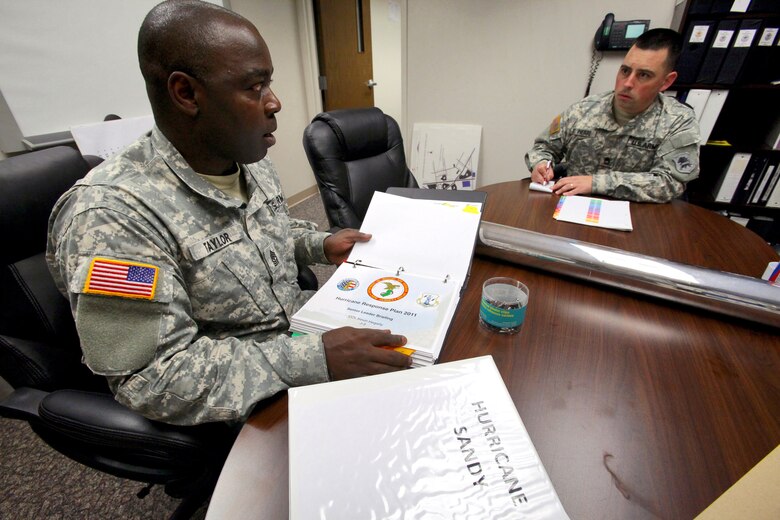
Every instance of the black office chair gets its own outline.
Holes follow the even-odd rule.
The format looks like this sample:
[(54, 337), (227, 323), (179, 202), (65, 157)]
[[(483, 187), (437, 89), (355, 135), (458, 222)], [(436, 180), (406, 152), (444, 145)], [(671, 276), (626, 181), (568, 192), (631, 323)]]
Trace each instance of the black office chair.
[(104, 378), (94, 376), (82, 363), (79, 342), (67, 300), (56, 288), (44, 258), (49, 214), (58, 197), (99, 162), (100, 158), (82, 157), (74, 148), (57, 147), (0, 160), (0, 231), (7, 240), (0, 253), (2, 261), (0, 308), (0, 374), (15, 390), (0, 403), (0, 415), (27, 421), (38, 435), (53, 448), (78, 462), (107, 473), (149, 484), (162, 484), (169, 495), (183, 499), (171, 518), (189, 518), (210, 495), (237, 430), (220, 423), (189, 427), (178, 427), (149, 420), (117, 403), (109, 392)]
[(303, 142), (305, 151), (316, 178), (329, 223), (332, 228), (359, 228), (375, 191), (385, 191), (391, 187), (403, 187), (418, 188), (418, 183), (407, 167), (401, 134), (397, 122), (377, 108), (366, 108), (337, 110), (317, 115), (304, 131)]

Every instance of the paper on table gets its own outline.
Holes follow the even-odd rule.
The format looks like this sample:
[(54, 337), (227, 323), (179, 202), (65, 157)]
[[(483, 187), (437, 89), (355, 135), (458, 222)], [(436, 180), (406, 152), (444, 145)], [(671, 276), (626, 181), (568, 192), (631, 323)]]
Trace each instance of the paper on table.
[(528, 189), (535, 191), (539, 191), (548, 193), (552, 193), (552, 187), (555, 183), (555, 181), (548, 181), (542, 184), (542, 183), (531, 182)]
[(553, 218), (563, 221), (630, 232), (633, 228), (631, 220), (629, 201), (611, 201), (589, 197), (575, 196), (561, 196), (554, 213)]

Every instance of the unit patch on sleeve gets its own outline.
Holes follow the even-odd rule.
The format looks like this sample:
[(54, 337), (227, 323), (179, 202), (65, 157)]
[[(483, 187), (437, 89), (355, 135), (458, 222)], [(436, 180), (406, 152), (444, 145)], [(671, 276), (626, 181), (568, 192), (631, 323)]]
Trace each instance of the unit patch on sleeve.
[(114, 260), (103, 258), (93, 258), (88, 273), (84, 288), (84, 293), (97, 294), (130, 298), (137, 298), (150, 300), (154, 298), (159, 272), (159, 267), (153, 265), (127, 261)]
[(560, 129), (561, 121), (561, 115), (559, 115), (555, 117), (550, 125), (549, 130), (549, 135), (552, 136), (558, 133), (559, 133)]
[(682, 153), (673, 159), (673, 162), (677, 171), (681, 173), (690, 173), (695, 167), (695, 162), (688, 153)]

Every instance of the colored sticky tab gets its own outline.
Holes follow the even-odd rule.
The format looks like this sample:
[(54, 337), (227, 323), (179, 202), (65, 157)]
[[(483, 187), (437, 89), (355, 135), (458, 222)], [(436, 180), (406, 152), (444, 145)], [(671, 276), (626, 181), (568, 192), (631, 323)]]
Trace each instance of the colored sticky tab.
[(393, 350), (401, 353), (405, 355), (410, 356), (414, 354), (415, 350), (409, 348), (403, 347), (396, 347), (384, 346), (380, 348), (383, 348), (389, 350)]
[(91, 263), (84, 288), (85, 293), (145, 299), (150, 300), (154, 298), (159, 272), (159, 268), (153, 265), (127, 261), (115, 260), (103, 258), (94, 258)]
[(476, 206), (469, 204), (464, 207), (463, 211), (466, 213), (475, 214), (479, 214), (479, 210)]

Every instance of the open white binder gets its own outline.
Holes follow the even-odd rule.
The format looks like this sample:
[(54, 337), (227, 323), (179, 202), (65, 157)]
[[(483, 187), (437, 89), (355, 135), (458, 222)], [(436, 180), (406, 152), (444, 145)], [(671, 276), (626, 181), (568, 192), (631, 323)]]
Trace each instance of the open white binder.
[(393, 333), (405, 335), (408, 341), (405, 352), (411, 354), (414, 366), (430, 365), (436, 361), (459, 300), (462, 286), (467, 278), (482, 209), (482, 203), (414, 199), (375, 192), (360, 231), (373, 234), (369, 242), (356, 244), (348, 259), (320, 289), (291, 319), (291, 329), (296, 332), (319, 333), (344, 326), (390, 329)]

